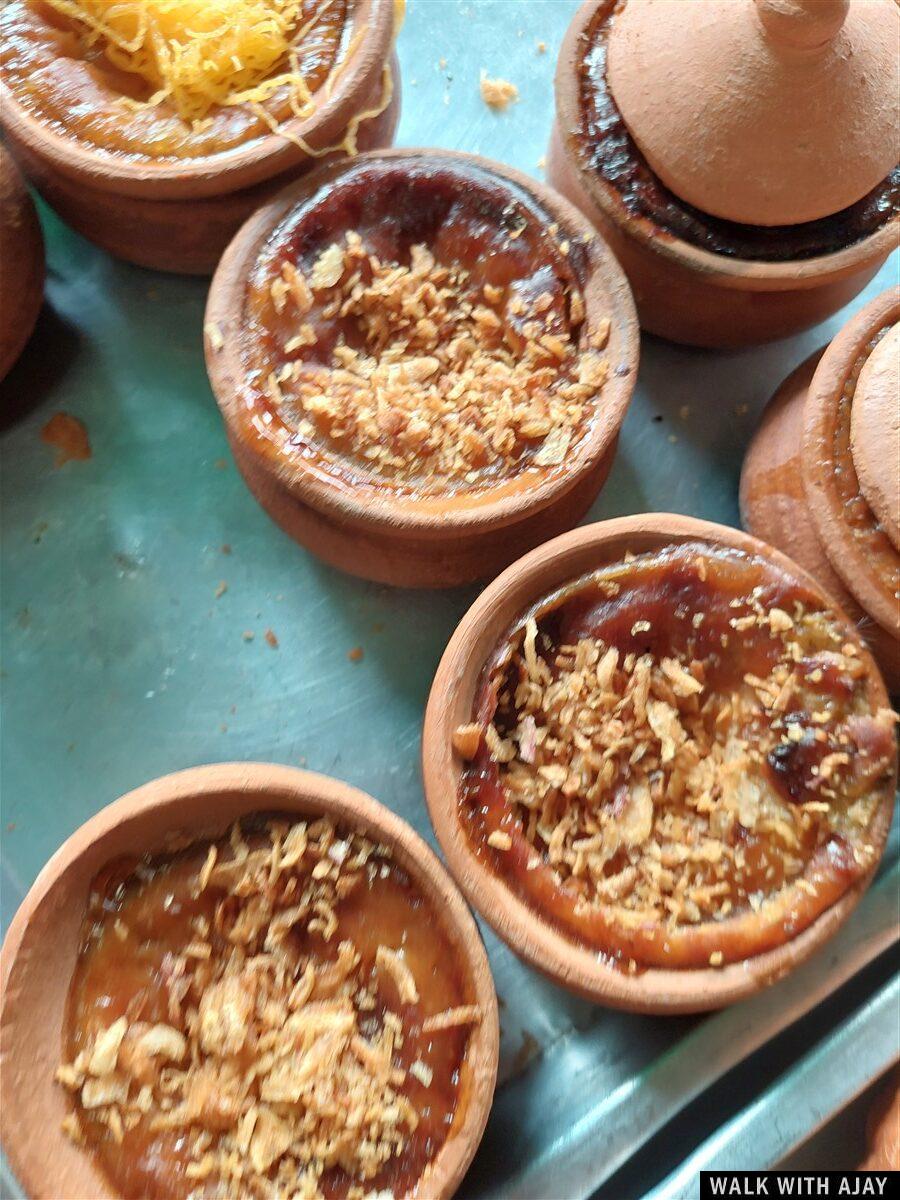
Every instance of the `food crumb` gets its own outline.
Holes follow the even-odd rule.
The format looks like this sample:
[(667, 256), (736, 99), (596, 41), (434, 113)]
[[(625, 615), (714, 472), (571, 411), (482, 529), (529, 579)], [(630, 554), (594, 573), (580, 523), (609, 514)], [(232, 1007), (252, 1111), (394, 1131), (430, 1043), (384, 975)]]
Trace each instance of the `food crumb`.
[(220, 470), (227, 469), (228, 463), (225, 458), (219, 458), (214, 461), (214, 465), (215, 469)]
[(273, 649), (277, 649), (279, 645), (278, 637), (270, 627), (265, 630), (264, 636), (266, 643)]
[(670, 434), (668, 437), (668, 441), (672, 444), (677, 444), (678, 440), (678, 436), (674, 434)]
[(537, 41), (536, 48), (538, 54), (542, 54), (546, 53), (547, 47), (546, 41)]
[(247, 630), (243, 632), (242, 637), (245, 642), (249, 642), (254, 640), (255, 634), (252, 630)]
[(546, 167), (546, 157), (542, 155), (537, 161), (537, 166), (539, 170), (544, 171)]
[(9, 833), (13, 832), (15, 830), (16, 826), (15, 822), (9, 822), (6, 826), (6, 832)]
[(217, 599), (226, 593), (228, 589), (227, 581), (221, 580), (215, 590), (215, 598)]
[(221, 546), (221, 553), (226, 555), (230, 555), (232, 551), (231, 545), (226, 543)]
[(483, 101), (491, 108), (502, 112), (512, 103), (516, 102), (519, 97), (518, 87), (510, 82), (501, 78), (490, 78), (483, 69), (480, 79), (480, 90)]
[(476, 723), (470, 723), (456, 728), (452, 736), (453, 746), (463, 759), (471, 761), (477, 753), (481, 742), (482, 732), (480, 725)]
[(87, 461), (93, 456), (86, 427), (80, 420), (65, 412), (56, 412), (42, 428), (40, 436), (43, 441), (54, 448), (56, 452), (55, 467), (59, 468), (71, 461)]
[(709, 964), (712, 966), (717, 967), (722, 965), (724, 961), (724, 953), (720, 950), (710, 954), (709, 959)]
[(361, 646), (357, 646), (348, 651), (347, 656), (348, 660), (355, 663), (362, 661), (364, 654), (363, 648)]
[(680, 407), (679, 412), (679, 416), (682, 421), (686, 421), (688, 419), (691, 410), (689, 405), (685, 404)]
[(487, 844), (493, 848), (504, 851), (508, 851), (512, 845), (512, 841), (509, 834), (500, 830), (495, 830), (487, 837)]
[(739, 416), (743, 416), (747, 414), (749, 410), (749, 405), (745, 403), (735, 405), (735, 413)]

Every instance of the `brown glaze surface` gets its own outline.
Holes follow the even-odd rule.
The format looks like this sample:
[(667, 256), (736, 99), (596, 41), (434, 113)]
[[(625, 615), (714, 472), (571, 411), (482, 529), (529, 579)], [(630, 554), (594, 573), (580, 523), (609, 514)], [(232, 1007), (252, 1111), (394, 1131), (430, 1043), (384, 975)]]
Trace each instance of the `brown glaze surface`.
[[(407, 1075), (399, 1091), (411, 1104), (420, 1118), (401, 1154), (370, 1179), (355, 1178), (339, 1166), (329, 1167), (318, 1184), (326, 1200), (342, 1200), (354, 1186), (409, 1194), (446, 1137), (458, 1099), (459, 1072), (470, 1030), (464, 1026), (430, 1034), (421, 1030), (424, 1018), (469, 1002), (457, 954), (429, 910), (429, 904), (408, 875), (388, 859), (336, 908), (337, 927), (329, 939), (295, 925), (286, 945), (291, 959), (325, 972), (338, 961), (338, 945), (347, 940), (362, 957), (353, 980), (372, 994), (373, 1002), (360, 1023), (362, 1036), (371, 1041), (383, 1034), (385, 1013), (395, 1013), (403, 1022), (403, 1042), (394, 1050), (393, 1063)], [(210, 847), (198, 844), (179, 855), (113, 862), (93, 880), (83, 927), (82, 946), (70, 989), (64, 1043), (65, 1062), (72, 1062), (120, 1017), (150, 1025), (172, 1023), (171, 995), (179, 957), (198, 937), (198, 929), (212, 928), (210, 966), (232, 949), (218, 918), (232, 904), (227, 888), (215, 879), (198, 895), (198, 879)], [(96, 1112), (75, 1104), (87, 1144), (125, 1200), (186, 1200), (198, 1185), (185, 1171), (192, 1160), (191, 1143), (204, 1123), (155, 1130), (150, 1115), (126, 1130), (120, 1143)], [(403, 1003), (395, 981), (375, 965), (379, 945), (399, 949), (419, 988), (416, 1003)], [(184, 1013), (201, 1004), (197, 972), (180, 1002)], [(235, 861), (228, 839), (218, 842), (217, 868)], [(260, 1052), (246, 1044), (235, 1062), (251, 1067)], [(408, 1071), (418, 1061), (432, 1074), (428, 1085)], [(260, 847), (266, 839), (249, 835), (250, 848)]]
[(900, 213), (900, 164), (866, 197), (835, 215), (793, 226), (753, 226), (727, 221), (702, 212), (678, 198), (655, 176), (629, 133), (607, 82), (607, 39), (615, 17), (610, 4), (600, 5), (586, 39), (584, 53), (578, 66), (581, 101), (580, 151), (587, 166), (615, 189), (629, 213), (652, 221), (661, 231), (712, 253), (751, 261), (778, 262), (801, 260), (833, 253), (866, 237)]
[[(535, 651), (549, 667), (548, 690), (559, 684), (575, 704), (581, 675), (571, 664), (617, 652), (620, 672), (633, 660), (669, 664), (669, 677), (648, 677), (651, 700), (623, 699), (616, 707), (619, 748), (600, 737), (569, 772), (560, 792), (550, 791), (538, 810), (519, 796), (522, 774), (552, 771), (553, 753), (544, 748), (565, 734), (565, 713), (522, 718), (531, 685), (519, 653), (528, 625), (521, 623), (488, 665), (472, 716), (517, 750), (510, 765), (484, 739), (466, 778), (461, 799), (476, 848), (534, 906), (562, 929), (617, 962), (686, 968), (743, 959), (782, 943), (808, 925), (870, 868), (869, 832), (894, 760), (893, 729), (886, 713), (872, 716), (862, 663), (843, 656), (844, 625), (825, 616), (811, 591), (765, 562), (696, 542), (614, 567), (565, 588), (534, 608)], [(651, 849), (661, 846), (663, 874), (685, 872), (673, 893), (667, 882), (638, 891), (629, 828), (638, 819), (631, 810), (643, 777), (630, 764), (652, 760), (655, 736), (662, 736), (662, 758), (649, 774), (650, 794), (659, 783)], [(639, 704), (647, 703), (654, 735), (637, 759), (627, 730)], [(554, 821), (578, 821), (575, 860), (563, 858), (552, 831)], [(666, 768), (665, 738), (683, 736), (678, 726), (694, 730), (695, 748), (671, 749), (676, 766)], [(720, 775), (698, 795), (693, 781), (712, 758)], [(762, 679), (779, 681), (784, 700), (758, 698)], [(490, 848), (487, 839), (500, 831), (513, 839), (509, 850)], [(587, 869), (577, 855), (602, 857), (600, 868)], [(666, 681), (689, 685), (684, 704)], [(664, 729), (678, 705), (680, 719), (672, 736)], [(834, 754), (850, 763), (829, 774)], [(529, 720), (535, 745), (523, 745)], [(600, 770), (601, 752), (616, 769)], [(605, 688), (622, 687), (615, 673)], [(683, 849), (694, 864), (684, 871)]]
[[(322, 470), (344, 486), (388, 487), (415, 495), (461, 488), (466, 491), (497, 484), (504, 476), (529, 471), (535, 476), (559, 474), (565, 467), (541, 468), (538, 455), (544, 438), (519, 436), (505, 457), (514, 463), (505, 469), (500, 461), (455, 480), (414, 469), (376, 466), (364, 445), (347, 447), (330, 436), (327, 422), (304, 422), (289, 400), (293, 384), (283, 376), (293, 365), (304, 379), (327, 391), (341, 367), (341, 350), (366, 351), (364, 330), (354, 317), (335, 312), (330, 291), (316, 291), (306, 312), (299, 316), (292, 303), (278, 303), (272, 293), (286, 263), (306, 279), (314, 276), (316, 262), (330, 246), (342, 246), (348, 232), (360, 239), (359, 255), (375, 255), (381, 262), (407, 268), (415, 248), (424, 248), (439, 269), (463, 273), (466, 281), (458, 303), (487, 311), (515, 356), (515, 326), (526, 318), (509, 314), (512, 303), (530, 305), (542, 297), (547, 331), (566, 343), (586, 344), (592, 332), (572, 318), (573, 294), (579, 298), (588, 272), (585, 246), (555, 230), (550, 215), (519, 189), (476, 168), (422, 161), (417, 163), (362, 162), (297, 206), (266, 241), (248, 284), (240, 348), (247, 385), (243, 410), (244, 436), (263, 436), (283, 461), (293, 458)], [(558, 369), (555, 365), (536, 363), (530, 382), (536, 387), (538, 376), (556, 376), (549, 389), (572, 382), (578, 364), (570, 362)], [(412, 336), (405, 328), (376, 352), (387, 357)], [(573, 432), (572, 451), (588, 430), (594, 415), (589, 409)], [(291, 344), (303, 322), (311, 327), (312, 345)], [(433, 312), (427, 283), (418, 302), (426, 319)], [(377, 442), (393, 446), (391, 430), (382, 423)], [(364, 284), (372, 279), (367, 262), (358, 269)], [(442, 327), (434, 332), (438, 341), (451, 335)], [(413, 355), (400, 352), (397, 370)], [(277, 401), (269, 381), (278, 378)], [(464, 407), (465, 394), (449, 409)], [(599, 388), (595, 403), (604, 403)]]
[[(261, 104), (268, 121), (250, 104), (216, 108), (198, 125), (182, 119), (168, 102), (137, 110), (132, 102), (146, 102), (154, 89), (144, 78), (115, 66), (103, 52), (102, 43), (90, 43), (83, 25), (39, 0), (16, 0), (0, 13), (0, 61), (6, 85), (23, 109), (50, 128), (92, 147), (120, 156), (158, 160), (199, 158), (226, 151), (272, 132), (272, 125), (292, 117), (284, 89)], [(319, 89), (337, 64), (344, 47), (348, 0), (335, 0), (323, 9), (318, 0), (305, 0), (298, 28), (311, 27), (298, 45), (298, 68), (312, 93)]]
[[(250, 832), (263, 814), (276, 813), (287, 822), (324, 822), (386, 848), (393, 869), (377, 887), (382, 921), (369, 933), (368, 919), (348, 900), (345, 925), (370, 949), (372, 937), (414, 925), (423, 911), (428, 913), (427, 936), (408, 939), (422, 973), (420, 1005), (438, 998), (430, 981), (446, 978), (478, 1010), (482, 1019), (470, 1024), (457, 1079), (452, 1120), (412, 1194), (445, 1200), (455, 1192), (483, 1133), (496, 1076), (498, 1033), (496, 1001), (487, 960), (472, 917), (437, 858), (408, 825), (361, 792), (328, 778), (273, 765), (228, 762), (157, 779), (105, 808), (77, 831), (45, 866), (10, 925), (0, 956), (0, 1033), (3, 1047), (2, 1104), (18, 1115), (15, 1124), (4, 1126), (4, 1150), (27, 1195), (37, 1198), (123, 1200), (93, 1153), (75, 1143), (62, 1127), (72, 1119), (71, 1097), (54, 1077), (71, 1027), (66, 1016), (69, 988), (83, 949), (85, 909), (92, 891), (110, 879), (110, 866), (125, 864), (125, 873), (148, 859), (184, 862), (194, 846), (224, 837), (237, 821)], [(135, 930), (123, 940), (128, 952), (123, 963), (101, 935), (81, 962), (112, 966), (120, 1003), (131, 988), (153, 990), (153, 967), (159, 960), (160, 942), (184, 933), (185, 912), (168, 912), (161, 925), (152, 890), (142, 897), (128, 888), (117, 895), (99, 920), (119, 938), (114, 920), (126, 913)], [(122, 1039), (123, 1065), (139, 1066), (130, 1038)], [(272, 866), (259, 873), (249, 893), (259, 898)], [(331, 964), (325, 964), (314, 984), (334, 983)], [(449, 947), (451, 966), (435, 961), (435, 952)], [(104, 982), (94, 975), (98, 985), (89, 1001), (104, 995)], [(435, 1045), (436, 1076), (441, 1074), (441, 1050)], [(223, 1032), (220, 1003), (219, 1016), (209, 1028)], [(109, 1060), (94, 1077), (101, 1086)], [(417, 1009), (399, 1006), (400, 1017)], [(460, 1049), (447, 1042), (450, 1058)], [(436, 1037), (442, 1022), (430, 1022)]]

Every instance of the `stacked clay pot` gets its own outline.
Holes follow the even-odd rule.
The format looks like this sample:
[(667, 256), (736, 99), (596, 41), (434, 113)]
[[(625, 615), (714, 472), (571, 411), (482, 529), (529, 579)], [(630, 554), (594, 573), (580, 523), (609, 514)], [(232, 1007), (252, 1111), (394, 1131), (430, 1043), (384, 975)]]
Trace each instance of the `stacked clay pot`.
[(556, 119), (548, 156), (548, 178), (583, 210), (603, 232), (630, 278), (643, 328), (673, 340), (712, 348), (748, 345), (797, 332), (824, 319), (864, 288), (897, 243), (900, 181), (897, 159), (900, 15), (894, 0), (717, 0), (680, 4), (674, 19), (671, 0), (588, 0), (579, 10), (563, 42), (556, 78)]
[(783, 550), (814, 575), (856, 621), (872, 649), (892, 692), (900, 691), (900, 386), (900, 287), (881, 294), (852, 318), (829, 346), (808, 359), (787, 378), (772, 399), (747, 453), (741, 480), (741, 509), (744, 526), (751, 532)]

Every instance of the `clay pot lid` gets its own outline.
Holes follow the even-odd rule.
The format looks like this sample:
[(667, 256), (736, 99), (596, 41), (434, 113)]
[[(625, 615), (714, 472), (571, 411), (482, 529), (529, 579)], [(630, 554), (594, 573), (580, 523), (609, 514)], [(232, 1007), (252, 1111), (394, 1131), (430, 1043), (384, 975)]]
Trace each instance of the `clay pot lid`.
[(894, 0), (710, 0), (679, 5), (675, 20), (669, 0), (628, 0), (615, 17), (609, 39), (608, 66), (611, 89), (630, 132), (655, 173), (680, 198), (710, 215), (755, 226), (799, 224), (836, 213), (860, 200), (890, 173), (897, 163), (900, 114), (900, 11)]
[(900, 551), (900, 323), (896, 323), (880, 340), (868, 358), (859, 375), (853, 402), (851, 420), (851, 448), (854, 464), (863, 493), (870, 506), (896, 548)]
[[(897, 600), (900, 551), (870, 501), (865, 486), (856, 472), (856, 463), (868, 455), (868, 488), (877, 487), (882, 508), (887, 510), (892, 489), (897, 489), (888, 476), (897, 469), (888, 452), (884, 424), (876, 411), (867, 420), (866, 413), (872, 400), (863, 403), (855, 442), (853, 436), (853, 417), (858, 402), (857, 389), (868, 359), (873, 357), (873, 341), (887, 337), (900, 318), (900, 288), (892, 287), (874, 298), (851, 318), (827, 347), (814, 374), (804, 403), (801, 463), (805, 493), (816, 534), (837, 575), (863, 611), (896, 641), (900, 641), (900, 611)], [(862, 503), (849, 503), (848, 487), (860, 490)], [(856, 478), (834, 468), (849, 459)], [(848, 423), (844, 401), (849, 396), (851, 403)], [(876, 428), (859, 432), (873, 419)], [(880, 393), (881, 387), (872, 386), (873, 395)], [(896, 410), (897, 394), (895, 389), (892, 401)]]
[(54, 1080), (60, 1058), (65, 1004), (77, 955), (89, 886), (98, 872), (114, 859), (165, 850), (173, 838), (214, 839), (224, 835), (235, 821), (258, 812), (329, 817), (388, 846), (397, 864), (414, 879), (456, 951), (469, 993), (484, 1014), (470, 1034), (461, 1072), (459, 1102), (445, 1141), (431, 1159), (415, 1187), (436, 1200), (448, 1200), (457, 1189), (481, 1139), (492, 1102), (498, 1062), (499, 1036), (497, 1001), (487, 956), (472, 916), (441, 862), (411, 826), (359, 789), (323, 775), (272, 764), (234, 762), (194, 768), (155, 779), (111, 803), (75, 831), (43, 868), (11, 922), (0, 952), (0, 1038), (2, 1042), (2, 1105), (17, 1118), (3, 1125), (3, 1148), (27, 1196), (32, 1198), (91, 1197), (95, 1200), (122, 1200), (91, 1155), (66, 1137), (60, 1124), (70, 1110), (69, 1098)]
[[(497, 872), (471, 838), (459, 793), (466, 764), (453, 747), (454, 730), (472, 721), (473, 702), (486, 665), (509, 630), (540, 599), (631, 552), (637, 555), (695, 541), (765, 559), (774, 569), (801, 583), (828, 609), (844, 619), (846, 635), (864, 662), (873, 709), (890, 704), (880, 675), (854, 624), (807, 571), (767, 543), (733, 528), (672, 513), (649, 513), (582, 526), (544, 544), (512, 564), (481, 593), (452, 635), (435, 675), (423, 723), (422, 769), (429, 816), (449, 868), (470, 903), (519, 956), (564, 987), (597, 1003), (634, 1012), (669, 1015), (707, 1011), (734, 1003), (775, 982), (811, 956), (842, 925), (869, 884), (877, 864), (803, 929), (784, 943), (723, 966), (682, 968), (643, 967), (634, 975), (616, 968), (606, 956), (557, 927)], [(893, 810), (895, 784), (888, 782), (875, 824), (873, 843), (884, 849)]]

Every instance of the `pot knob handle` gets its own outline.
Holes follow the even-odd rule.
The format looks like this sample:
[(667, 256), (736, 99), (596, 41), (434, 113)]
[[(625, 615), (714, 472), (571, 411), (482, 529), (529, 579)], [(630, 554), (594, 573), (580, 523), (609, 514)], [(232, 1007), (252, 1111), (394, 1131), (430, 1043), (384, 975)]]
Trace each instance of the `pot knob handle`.
[(850, 8), (850, 0), (755, 0), (759, 18), (770, 41), (777, 46), (789, 50), (814, 52), (823, 50), (831, 42), (841, 29)]

